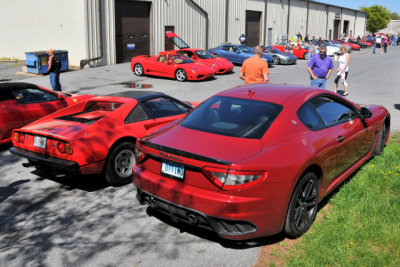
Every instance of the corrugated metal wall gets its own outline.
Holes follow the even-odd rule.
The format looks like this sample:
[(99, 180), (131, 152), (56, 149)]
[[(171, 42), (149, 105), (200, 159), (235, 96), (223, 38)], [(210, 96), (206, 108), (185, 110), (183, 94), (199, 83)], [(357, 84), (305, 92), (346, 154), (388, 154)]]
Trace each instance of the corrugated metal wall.
[(310, 38), (313, 36), (318, 39), (319, 37), (324, 38), (326, 37), (327, 15), (326, 5), (319, 4), (311, 2), (309, 4), (308, 29), (308, 33)]
[(307, 1), (299, 0), (290, 0), (290, 10), (289, 21), (290, 19), (289, 26), (289, 36), (293, 38), (293, 36), (298, 34), (300, 32), (303, 37), (304, 37), (306, 32), (307, 14)]
[[(341, 8), (330, 6), (328, 8), (329, 11), (328, 16), (328, 27), (326, 35), (327, 37), (329, 33), (329, 30), (331, 30), (333, 34), (333, 32), (334, 28), (335, 13), (339, 13), (341, 18), (342, 14), (341, 16)], [(342, 28), (340, 24), (340, 28), (339, 30), (340, 34), (342, 32)], [(333, 35), (332, 33), (332, 37)]]
[(0, 1), (1, 16), (0, 17), (0, 29), (2, 40), (0, 43), (0, 57), (14, 57), (20, 59), (25, 59), (24, 52), (28, 52), (42, 50), (46, 50), (50, 48), (66, 50), (70, 51), (69, 56), (70, 64), (79, 65), (79, 60), (88, 56), (86, 24), (87, 23), (86, 6), (86, 1), (78, 0), (70, 0), (66, 1), (60, 0), (38, 0), (34, 1), (30, 0), (16, 0), (4, 1)]
[(246, 33), (246, 10), (257, 11), (262, 12), (261, 18), (260, 40), (260, 44), (263, 40), (263, 33), (262, 29), (264, 29), (264, 22), (265, 4), (264, 0), (246, 0), (248, 1), (240, 0), (229, 0), (229, 6), (228, 11), (229, 9), (228, 24), (228, 42), (238, 44), (240, 35)]
[(342, 31), (340, 32), (343, 32), (344, 28), (344, 22), (345, 20), (349, 21), (348, 30), (348, 34), (349, 36), (351, 32), (353, 34), (351, 35), (355, 38), (357, 37), (354, 32), (355, 13), (355, 11), (346, 9), (342, 9), (342, 20), (341, 27)]
[[(266, 32), (270, 28), (272, 28), (272, 44), (276, 44), (282, 35), (287, 35), (287, 31), (288, 9), (288, 0), (268, 0), (267, 7), (267, 23)], [(266, 43), (268, 43), (268, 38), (266, 38)]]
[(355, 36), (359, 36), (358, 35), (362, 36), (365, 34), (366, 28), (365, 30), (366, 24), (366, 17), (365, 13), (356, 12), (355, 30)]

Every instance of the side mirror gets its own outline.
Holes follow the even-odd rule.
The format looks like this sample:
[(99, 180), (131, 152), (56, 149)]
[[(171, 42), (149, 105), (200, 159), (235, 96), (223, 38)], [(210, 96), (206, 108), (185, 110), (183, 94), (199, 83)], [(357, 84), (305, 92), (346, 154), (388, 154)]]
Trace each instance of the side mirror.
[(364, 107), (362, 107), (361, 110), (361, 116), (364, 118), (370, 118), (372, 117), (372, 113), (368, 108)]

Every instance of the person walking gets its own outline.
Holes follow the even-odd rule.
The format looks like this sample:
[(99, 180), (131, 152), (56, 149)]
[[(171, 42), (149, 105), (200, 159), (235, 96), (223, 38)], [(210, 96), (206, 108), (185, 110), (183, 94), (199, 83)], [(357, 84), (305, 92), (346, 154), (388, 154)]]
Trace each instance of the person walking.
[(245, 81), (245, 84), (266, 83), (270, 82), (268, 77), (269, 71), (268, 65), (266, 61), (262, 57), (262, 49), (260, 46), (256, 46), (253, 51), (254, 56), (245, 60), (242, 65), (239, 75), (239, 78)]
[(246, 37), (243, 33), (239, 38), (240, 44), (242, 45), (246, 45), (247, 38)]
[(308, 65), (307, 69), (310, 75), (311, 82), (311, 86), (322, 88), (325, 88), (326, 84), (326, 80), (330, 77), (332, 70), (334, 67), (332, 60), (326, 53), (327, 53), (327, 48), (325, 44), (321, 44), (319, 50), (319, 54), (312, 57), (309, 62)]
[(388, 39), (387, 35), (386, 37), (385, 35), (382, 40), (382, 44), (385, 55), (387, 53)]
[(308, 61), (310, 61), (311, 57), (315, 55), (316, 53), (316, 48), (313, 42), (310, 42), (308, 48), (309, 49), (308, 54)]
[(376, 54), (375, 50), (376, 52), (376, 39), (374, 35), (372, 38), (372, 44), (373, 42), (372, 49), (372, 54)]
[(376, 46), (377, 52), (376, 50), (377, 54), (379, 50), (382, 55), (382, 47), (381, 45), (382, 41), (381, 36), (377, 34), (376, 37)]
[(59, 56), (54, 55), (54, 50), (50, 48), (47, 52), (49, 56), (48, 65), (48, 69), (50, 80), (51, 85), (54, 91), (61, 91), (60, 76), (61, 63), (59, 58), (57, 57)]
[(339, 64), (337, 71), (337, 75), (334, 82), (334, 92), (337, 93), (338, 83), (340, 78), (342, 80), (345, 92), (344, 92), (343, 96), (347, 96), (348, 94), (348, 85), (347, 80), (349, 67), (348, 66), (349, 61), (350, 57), (346, 46), (341, 44), (340, 49), (341, 55), (338, 60)]

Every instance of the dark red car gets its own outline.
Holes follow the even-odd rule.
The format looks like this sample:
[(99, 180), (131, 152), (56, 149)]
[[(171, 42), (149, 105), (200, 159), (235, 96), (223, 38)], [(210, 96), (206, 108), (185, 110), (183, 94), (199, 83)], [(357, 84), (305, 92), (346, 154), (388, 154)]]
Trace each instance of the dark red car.
[(100, 96), (62, 110), (13, 132), (13, 147), (9, 150), (17, 155), (28, 159), (30, 165), (42, 169), (53, 170), (57, 173), (71, 174), (75, 176), (81, 174), (104, 174), (107, 181), (114, 186), (126, 183), (131, 180), (132, 167), (135, 163), (134, 150), (134, 145), (137, 139), (146, 135), (166, 124), (181, 118), (194, 107), (189, 103), (183, 102), (161, 93), (145, 91), (130, 91), (106, 96)]
[(136, 146), (137, 165), (133, 169), (133, 182), (137, 189), (137, 197), (141, 202), (169, 215), (176, 221), (180, 221), (213, 231), (225, 239), (246, 239), (275, 234), (283, 231), (289, 236), (297, 237), (307, 231), (316, 216), (318, 203), (373, 155), (382, 153), (389, 134), (390, 114), (384, 107), (375, 105), (363, 106), (352, 103), (340, 96), (326, 90), (299, 86), (258, 84), (239, 87), (224, 91), (210, 98), (201, 104), (181, 121), (140, 140)]
[(19, 128), (36, 120), (63, 108), (81, 102), (86, 99), (94, 97), (93, 95), (79, 95), (53, 91), (33, 84), (20, 82), (13, 83), (0, 83), (0, 145), (11, 141), (12, 129)]

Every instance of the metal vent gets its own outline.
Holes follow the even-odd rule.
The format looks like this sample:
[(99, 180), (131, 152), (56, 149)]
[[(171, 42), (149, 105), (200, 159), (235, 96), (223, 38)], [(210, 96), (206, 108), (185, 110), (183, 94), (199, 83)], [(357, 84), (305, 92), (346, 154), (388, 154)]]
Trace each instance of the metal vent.
[(145, 120), (149, 119), (147, 115), (140, 104), (139, 104), (132, 110), (125, 120), (125, 123), (131, 123)]

